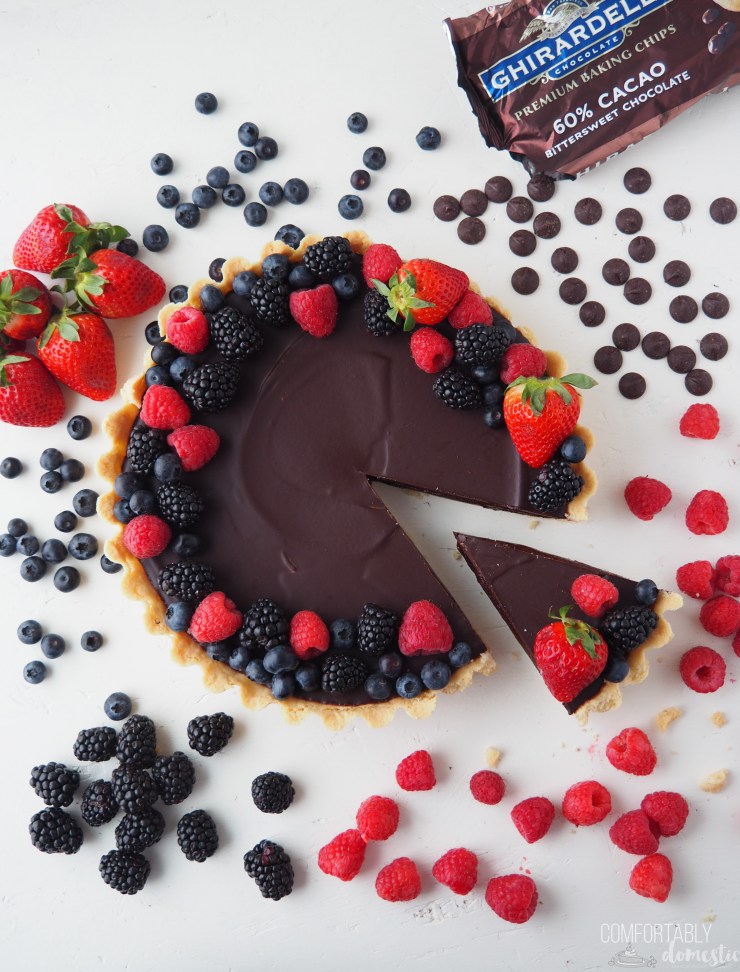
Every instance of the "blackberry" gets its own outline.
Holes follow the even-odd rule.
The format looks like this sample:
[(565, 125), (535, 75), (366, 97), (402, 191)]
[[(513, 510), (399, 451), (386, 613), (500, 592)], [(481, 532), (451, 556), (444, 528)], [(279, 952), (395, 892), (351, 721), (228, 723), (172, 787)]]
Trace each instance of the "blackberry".
[(289, 307), (289, 289), (285, 281), (259, 278), (252, 287), (249, 297), (253, 309), (258, 319), (274, 326), (282, 326), (290, 320)]
[(266, 651), (275, 646), (286, 643), (289, 639), (290, 624), (282, 608), (270, 599), (266, 598), (261, 598), (251, 605), (245, 613), (242, 627), (239, 632), (239, 642), (242, 647), (251, 648), (256, 647)]
[(112, 758), (116, 749), (116, 730), (111, 727), (98, 727), (89, 729), (84, 729), (79, 732), (73, 747), (73, 752), (76, 759), (82, 761), (102, 762)]
[(64, 764), (55, 762), (35, 766), (31, 772), (30, 784), (38, 797), (40, 797), (47, 806), (56, 807), (65, 807), (71, 804), (80, 782), (79, 772), (67, 768)]
[(121, 763), (131, 767), (142, 769), (151, 768), (156, 758), (156, 731), (153, 721), (145, 715), (134, 714), (123, 725), (118, 735), (116, 745), (116, 757)]
[(150, 864), (142, 854), (128, 851), (111, 850), (100, 859), (99, 871), (106, 884), (123, 894), (134, 894), (143, 889), (150, 872)]
[(157, 458), (167, 450), (165, 436), (162, 431), (151, 429), (143, 425), (135, 425), (131, 431), (126, 453), (126, 458), (132, 470), (145, 475), (150, 473)]
[(81, 815), (86, 824), (92, 827), (97, 827), (109, 822), (118, 814), (118, 806), (114, 797), (112, 784), (108, 781), (96, 780), (88, 785), (83, 794), (81, 804)]
[(150, 809), (159, 797), (156, 785), (149, 774), (145, 770), (122, 764), (113, 771), (111, 780), (115, 801), (124, 813), (142, 813)]
[(158, 579), (159, 588), (165, 596), (189, 602), (198, 602), (214, 591), (216, 582), (214, 572), (209, 566), (192, 562), (182, 561), (166, 565), (160, 572)]
[(210, 815), (202, 810), (196, 810), (184, 815), (177, 824), (177, 837), (180, 848), (189, 861), (203, 862), (214, 854), (218, 847), (219, 841), (216, 825)]
[(531, 484), (528, 494), (528, 502), (536, 510), (543, 512), (552, 512), (564, 506), (579, 494), (584, 484), (583, 478), (575, 472), (570, 464), (559, 459), (545, 464), (540, 471), (535, 481)]
[(369, 674), (366, 664), (359, 658), (344, 654), (336, 654), (325, 658), (322, 667), (322, 689), (327, 692), (334, 693), (345, 693), (350, 692), (359, 687), (364, 683)]
[(158, 756), (152, 769), (152, 775), (164, 804), (169, 806), (183, 802), (191, 794), (195, 781), (195, 773), (193, 765), (188, 756), (182, 752), (177, 751), (171, 755)]
[(257, 777), (253, 780), (251, 788), (252, 798), (257, 808), (264, 813), (281, 813), (291, 805), (295, 794), (291, 779), (287, 775), (276, 772), (268, 772)]
[(395, 648), (399, 624), (399, 618), (391, 611), (371, 603), (366, 603), (357, 624), (357, 644), (360, 650), (369, 656), (376, 657)]
[(268, 840), (262, 840), (251, 850), (244, 855), (244, 868), (249, 877), (254, 879), (263, 897), (277, 901), (291, 893), (293, 887), (294, 873), (289, 856), (280, 845)]
[(482, 365), (489, 364), (499, 359), (510, 345), (510, 338), (508, 334), (503, 328), (481, 324), (474, 324), (469, 327), (463, 328), (457, 331), (455, 337), (455, 354), (458, 361), (470, 365)]
[(400, 332), (400, 327), (388, 315), (389, 306), (388, 301), (379, 291), (372, 289), (366, 293), (363, 304), (364, 310), (364, 322), (369, 331), (376, 337), (385, 337)]
[(223, 307), (215, 313), (209, 315), (208, 320), (211, 337), (216, 347), (224, 359), (228, 361), (244, 361), (251, 355), (261, 350), (263, 343), (263, 336), (254, 324), (232, 307)]
[(232, 363), (206, 363), (197, 368), (185, 378), (182, 390), (199, 412), (217, 412), (227, 408), (235, 396), (239, 382), (239, 371)]
[(625, 608), (618, 608), (608, 612), (599, 625), (599, 630), (611, 651), (625, 655), (644, 642), (658, 623), (658, 616), (651, 608), (646, 606), (633, 605)]
[(463, 409), (478, 408), (482, 403), (480, 388), (474, 381), (455, 368), (448, 368), (437, 377), (433, 384), (433, 391), (443, 404), (450, 408)]
[(83, 832), (75, 820), (63, 810), (58, 808), (47, 808), (33, 815), (29, 827), (32, 845), (43, 852), (50, 854), (56, 853), (73, 854), (78, 852), (83, 842)]
[(222, 712), (196, 717), (188, 723), (187, 731), (190, 747), (202, 755), (208, 757), (215, 755), (226, 746), (233, 732), (234, 724), (233, 718)]
[(182, 529), (194, 525), (198, 520), (205, 509), (205, 505), (202, 498), (196, 489), (188, 484), (178, 483), (168, 483), (158, 487), (156, 494), (156, 499), (161, 517), (172, 526)]
[(126, 814), (115, 828), (116, 847), (121, 851), (140, 852), (159, 842), (164, 831), (165, 823), (164, 818), (160, 812), (152, 809), (137, 815)]
[(352, 258), (352, 252), (349, 242), (342, 236), (329, 236), (307, 247), (304, 256), (304, 262), (307, 268), (320, 280), (329, 280), (350, 270)]

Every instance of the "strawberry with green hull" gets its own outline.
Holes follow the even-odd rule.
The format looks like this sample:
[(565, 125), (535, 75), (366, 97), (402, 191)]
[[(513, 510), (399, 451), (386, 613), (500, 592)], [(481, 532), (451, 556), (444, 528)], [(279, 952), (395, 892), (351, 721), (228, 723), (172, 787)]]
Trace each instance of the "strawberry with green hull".
[(36, 357), (26, 354), (18, 355), (0, 353), (0, 420), (13, 425), (27, 427), (49, 427), (55, 425), (63, 415), (65, 405), (61, 390), (52, 376)]
[(414, 259), (402, 264), (386, 285), (382, 280), (373, 279), (372, 284), (389, 302), (388, 316), (395, 323), (399, 315), (404, 319), (404, 330), (411, 330), (415, 324), (432, 326), (443, 322), (468, 290), (469, 279), (465, 273), (436, 261), (428, 259)]
[(44, 329), (52, 312), (52, 307), (49, 293), (46, 288), (35, 276), (22, 270), (11, 269), (0, 274), (0, 330), (4, 336), (20, 341), (37, 337)]
[(53, 277), (66, 279), (81, 303), (109, 320), (134, 316), (147, 310), (161, 301), (167, 287), (161, 276), (137, 259), (114, 249), (96, 249), (88, 254), (82, 250), (63, 262), (52, 273)]
[(21, 234), (16, 243), (13, 252), (13, 262), (20, 268), (48, 273), (65, 260), (70, 250), (71, 245), (79, 235), (79, 231), (84, 231), (90, 224), (85, 212), (74, 206), (61, 204), (52, 204), (41, 210)]
[(53, 316), (38, 342), (39, 357), (48, 370), (60, 381), (78, 393), (95, 401), (102, 401), (111, 397), (117, 388), (114, 341), (110, 330), (103, 319), (96, 314), (88, 313), (71, 314), (67, 310)]
[(570, 605), (561, 608), (558, 614), (549, 613), (554, 622), (539, 631), (534, 642), (534, 660), (550, 692), (559, 702), (566, 703), (574, 699), (601, 674), (605, 667), (608, 655), (607, 645), (597, 631), (585, 622), (568, 617)]

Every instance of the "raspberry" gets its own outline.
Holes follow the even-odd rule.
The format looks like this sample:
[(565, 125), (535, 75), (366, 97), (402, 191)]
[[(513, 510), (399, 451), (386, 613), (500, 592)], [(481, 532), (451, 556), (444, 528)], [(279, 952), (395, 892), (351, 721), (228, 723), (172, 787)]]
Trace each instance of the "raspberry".
[(136, 517), (126, 525), (123, 535), (123, 543), (128, 551), (140, 560), (155, 557), (162, 553), (169, 544), (171, 537), (170, 527), (160, 518), (151, 514), (143, 514)]
[(541, 377), (545, 373), (547, 366), (547, 358), (542, 350), (526, 343), (516, 343), (510, 345), (504, 353), (501, 360), (500, 380), (507, 385), (521, 376)]
[(537, 905), (538, 897), (536, 884), (530, 877), (520, 874), (512, 874), (495, 878), (489, 881), (485, 895), (486, 902), (493, 911), (501, 918), (512, 923), (521, 924), (529, 920), (533, 915)]
[(547, 834), (553, 822), (555, 814), (555, 808), (551, 801), (544, 797), (532, 797), (520, 802), (511, 810), (511, 817), (517, 829), (527, 843), (533, 843), (539, 840)]
[(611, 811), (611, 797), (609, 791), (602, 785), (595, 781), (586, 781), (572, 785), (565, 793), (562, 804), (562, 813), (567, 820), (577, 826), (589, 826), (601, 822)]
[(181, 396), (174, 388), (164, 385), (152, 385), (146, 391), (143, 398), (140, 412), (142, 421), (151, 428), (162, 430), (169, 430), (176, 429), (187, 424), (190, 418), (190, 408)]
[(358, 829), (364, 841), (385, 841), (397, 831), (399, 820), (399, 807), (392, 799), (380, 796), (371, 796), (362, 803), (357, 811), (356, 820)]
[(392, 902), (413, 900), (421, 893), (421, 884), (417, 868), (414, 862), (408, 858), (401, 857), (382, 868), (376, 879), (375, 886), (378, 896), (384, 900)]
[(669, 503), (672, 497), (671, 491), (665, 484), (658, 480), (643, 476), (634, 478), (626, 486), (624, 492), (625, 499), (629, 509), (638, 518), (645, 521), (649, 521)]
[(491, 770), (481, 770), (472, 776), (469, 783), (471, 793), (475, 800), (486, 805), (495, 805), (499, 803), (505, 794), (505, 782), (499, 774)]
[(289, 296), (289, 306), (291, 315), (301, 328), (312, 336), (318, 338), (322, 338), (331, 334), (336, 327), (338, 312), (338, 302), (336, 294), (331, 284), (325, 283), (311, 290), (294, 291)]
[(392, 246), (385, 244), (372, 244), (363, 256), (362, 267), (362, 273), (368, 287), (373, 287), (373, 279), (380, 280), (383, 284), (388, 284), (389, 280), (401, 266), (403, 260)]
[(740, 603), (726, 594), (722, 594), (711, 598), (704, 603), (701, 608), (699, 618), (702, 625), (707, 632), (717, 637), (723, 638), (732, 636), (740, 626)]
[(167, 437), (167, 443), (176, 453), (180, 459), (183, 471), (188, 472), (200, 469), (214, 457), (220, 446), (220, 438), (217, 432), (208, 426), (196, 425), (185, 425), (171, 432)]
[(716, 578), (715, 570), (709, 561), (704, 560), (685, 564), (678, 568), (676, 575), (677, 586), (681, 592), (691, 597), (703, 600), (710, 598), (714, 593)]
[(189, 634), (197, 641), (204, 644), (222, 641), (234, 635), (242, 624), (242, 614), (235, 605), (223, 592), (215, 591), (204, 598), (196, 608), (190, 623)]
[(640, 776), (649, 775), (653, 770), (657, 762), (657, 756), (647, 735), (638, 728), (631, 727), (623, 730), (606, 745), (606, 755), (611, 765), (617, 769), (630, 774)]
[(732, 646), (734, 653), (740, 658), (740, 628), (733, 638)]
[(328, 649), (330, 641), (329, 629), (319, 615), (312, 611), (305, 610), (299, 612), (292, 618), (290, 626), (290, 643), (299, 658), (304, 661), (317, 657)]
[(364, 840), (359, 831), (355, 829), (351, 829), (339, 834), (320, 850), (318, 856), (318, 865), (321, 871), (328, 875), (336, 877), (345, 882), (353, 879), (360, 870), (364, 860), (366, 845)]
[(607, 579), (594, 574), (584, 574), (575, 579), (571, 587), (571, 596), (579, 608), (590, 617), (599, 618), (616, 605), (619, 595), (617, 588)]
[(436, 778), (434, 768), (430, 754), (424, 750), (418, 750), (403, 759), (396, 768), (396, 779), (399, 786), (405, 791), (422, 791), (432, 789), (436, 783)]
[(726, 672), (726, 665), (723, 658), (713, 649), (703, 646), (696, 646), (685, 652), (680, 661), (679, 670), (684, 683), (693, 690), (702, 694), (716, 691), (724, 684)]
[(434, 863), (432, 870), (432, 875), (439, 883), (444, 885), (456, 894), (464, 895), (470, 893), (477, 883), (478, 869), (478, 857), (472, 852), (464, 848), (456, 848), (448, 851)]
[(719, 559), (715, 565), (716, 575), (715, 581), (717, 588), (725, 594), (737, 597), (740, 593), (740, 556), (726, 556)]
[(688, 817), (689, 809), (687, 802), (681, 794), (669, 791), (656, 791), (645, 796), (641, 803), (641, 808), (657, 828), (661, 836), (668, 837), (678, 834), (683, 828)]
[(209, 328), (207, 320), (203, 312), (192, 307), (183, 307), (173, 313), (166, 323), (166, 337), (172, 345), (185, 354), (190, 355), (196, 354), (204, 350), (209, 341)]
[(461, 329), (476, 324), (491, 325), (493, 321), (492, 310), (482, 296), (470, 289), (448, 315), (448, 322), (456, 329)]
[(687, 437), (711, 440), (717, 436), (720, 426), (718, 413), (714, 406), (707, 404), (692, 404), (680, 419), (680, 434)]
[(410, 341), (410, 348), (412, 357), (417, 366), (423, 371), (429, 374), (434, 374), (442, 371), (450, 365), (454, 357), (454, 347), (451, 341), (438, 331), (427, 328), (425, 329), (417, 329), (412, 335)]
[(642, 896), (651, 898), (659, 902), (664, 902), (668, 897), (672, 882), (672, 867), (669, 859), (662, 854), (656, 853), (644, 858), (635, 865), (630, 876), (629, 884), (630, 888)]
[(710, 490), (702, 490), (696, 494), (690, 503), (685, 516), (686, 525), (691, 532), (698, 535), (714, 535), (724, 532), (728, 525), (729, 519), (729, 513), (726, 501), (720, 493)]
[(447, 652), (452, 648), (453, 634), (446, 617), (439, 607), (430, 601), (424, 600), (414, 602), (408, 607), (403, 617), (398, 635), (399, 650), (406, 656)]
[(658, 829), (645, 812), (641, 809), (631, 811), (623, 814), (618, 818), (609, 830), (609, 837), (616, 846), (628, 853), (642, 855), (655, 853), (660, 843), (652, 828)]

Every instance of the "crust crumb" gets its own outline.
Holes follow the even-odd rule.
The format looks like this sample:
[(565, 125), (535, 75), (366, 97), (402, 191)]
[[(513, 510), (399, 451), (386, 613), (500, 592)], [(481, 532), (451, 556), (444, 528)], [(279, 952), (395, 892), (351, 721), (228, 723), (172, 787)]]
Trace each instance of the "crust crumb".
[(711, 717), (711, 721), (716, 727), (720, 728), (727, 724), (727, 718), (725, 714), (720, 711), (715, 711)]
[(661, 732), (665, 732), (671, 723), (683, 715), (683, 713), (681, 709), (677, 707), (669, 707), (662, 710), (656, 715), (656, 725)]
[(722, 791), (726, 786), (729, 775), (728, 769), (722, 769), (708, 775), (700, 782), (699, 786), (702, 791), (710, 793), (717, 793)]
[(495, 769), (499, 764), (502, 754), (499, 749), (492, 747), (488, 747), (485, 751), (485, 755), (486, 765), (491, 769)]
[(530, 520), (528, 526), (529, 530), (534, 530), (538, 528), (539, 526), (539, 521), (535, 520)]

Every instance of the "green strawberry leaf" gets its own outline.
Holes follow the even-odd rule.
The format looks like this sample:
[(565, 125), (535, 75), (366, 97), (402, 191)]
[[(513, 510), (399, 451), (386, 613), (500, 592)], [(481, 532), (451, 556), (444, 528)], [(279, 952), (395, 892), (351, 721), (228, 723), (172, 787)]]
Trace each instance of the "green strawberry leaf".
[(0, 301), (7, 301), (11, 296), (13, 283), (9, 272), (0, 281)]
[(375, 289), (382, 295), (386, 297), (390, 297), (390, 290), (388, 286), (381, 281), (371, 277), (371, 281)]
[(557, 614), (550, 610), (549, 617), (558, 620), (562, 623), (567, 641), (572, 647), (580, 644), (588, 656), (594, 661), (597, 657), (596, 648), (604, 643), (600, 634), (586, 622), (569, 617), (568, 615), (573, 605), (565, 605), (559, 609)]
[(80, 340), (78, 328), (73, 318), (69, 313), (70, 308), (65, 307), (59, 314), (52, 317), (38, 340), (38, 345), (39, 349), (43, 349), (48, 343), (55, 331), (59, 332), (60, 337), (67, 341), (74, 343)]
[(23, 302), (30, 302), (40, 297), (42, 293), (38, 288), (30, 287), (21, 287), (19, 290), (12, 294), (13, 299)]
[(564, 376), (558, 380), (562, 383), (571, 385), (577, 388), (587, 390), (599, 384), (591, 377), (581, 373), (573, 373)]
[(22, 315), (27, 315), (31, 316), (41, 314), (41, 309), (31, 304), (26, 303), (22, 301), (18, 301), (14, 299), (10, 305), (10, 311), (15, 314)]

